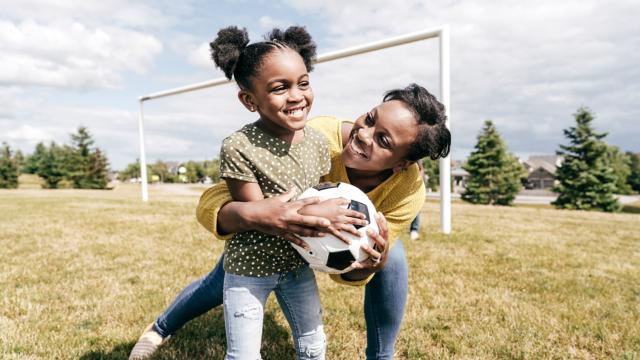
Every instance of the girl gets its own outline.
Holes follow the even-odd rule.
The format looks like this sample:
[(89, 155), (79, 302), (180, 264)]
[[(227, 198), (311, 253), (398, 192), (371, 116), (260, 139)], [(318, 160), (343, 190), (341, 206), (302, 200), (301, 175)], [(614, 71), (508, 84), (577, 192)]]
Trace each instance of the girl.
[[(222, 144), (220, 173), (235, 201), (250, 202), (280, 194), (292, 189), (302, 191), (317, 184), (321, 176), (327, 173), (330, 166), (326, 142), (318, 132), (304, 126), (313, 101), (313, 94), (308, 81), (316, 46), (302, 27), (292, 27), (283, 32), (275, 29), (265, 37), (267, 41), (248, 45), (247, 30), (230, 27), (221, 30), (211, 46), (213, 60), (229, 79), (234, 78), (240, 88), (238, 99), (248, 110), (260, 114), (257, 121), (244, 127), (225, 139)], [(274, 292), (292, 330), (298, 359), (324, 359), (325, 337), (322, 324), (320, 300), (314, 274), (287, 241), (281, 237), (250, 230), (237, 233), (225, 245), (224, 309), (227, 349), (225, 359), (259, 359), (264, 308), (268, 296)]]

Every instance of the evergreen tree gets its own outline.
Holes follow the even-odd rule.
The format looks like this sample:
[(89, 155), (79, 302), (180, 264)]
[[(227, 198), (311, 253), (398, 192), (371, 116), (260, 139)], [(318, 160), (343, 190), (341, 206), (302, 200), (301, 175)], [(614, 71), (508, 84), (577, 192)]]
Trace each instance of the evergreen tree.
[(427, 178), (427, 181), (425, 185), (427, 189), (431, 189), (433, 191), (438, 191), (439, 187), (439, 164), (438, 160), (433, 160), (429, 158), (425, 158), (423, 161), (424, 173)]
[(29, 174), (36, 174), (38, 170), (39, 165), (46, 156), (48, 150), (44, 144), (41, 142), (36, 145), (34, 153), (27, 157), (23, 166), (22, 171)]
[(630, 173), (627, 178), (627, 182), (632, 189), (632, 190), (636, 192), (640, 192), (640, 154), (635, 154), (631, 152), (625, 152), (630, 160)]
[(108, 162), (106, 158), (100, 150), (92, 148), (94, 141), (86, 127), (80, 127), (76, 134), (71, 134), (72, 145), (67, 162), (69, 169), (69, 177), (73, 184), (73, 188), (92, 189), (102, 189), (106, 188), (108, 181)]
[(19, 172), (22, 172), (22, 170), (25, 164), (26, 159), (25, 158), (21, 150), (16, 150), (14, 154), (14, 158), (19, 170)]
[(569, 139), (570, 145), (560, 145), (560, 149), (557, 154), (563, 156), (563, 162), (556, 172), (556, 179), (558, 183), (552, 190), (560, 194), (552, 204), (558, 208), (588, 210), (618, 211), (620, 206), (617, 200), (613, 195), (616, 187), (616, 176), (612, 168), (607, 165), (607, 157), (608, 145), (602, 140), (608, 133), (596, 133), (591, 124), (594, 118), (588, 108), (579, 108), (575, 114), (576, 125), (564, 130), (564, 135)]
[(0, 152), (0, 188), (10, 189), (14, 189), (18, 187), (19, 167), (14, 157), (8, 144), (6, 143), (2, 143), (2, 148)]
[(630, 164), (631, 160), (628, 155), (620, 151), (620, 149), (616, 146), (608, 146), (606, 154), (606, 165), (611, 168), (616, 177), (615, 186), (615, 194), (632, 194), (632, 187), (626, 182), (631, 172)]
[(522, 178), (527, 176), (524, 168), (512, 154), (507, 151), (507, 147), (491, 120), (486, 120), (479, 136), (475, 149), (470, 155), (466, 163), (463, 167), (469, 174), (465, 190), (461, 196), (463, 200), (473, 203), (504, 205), (510, 205), (522, 187)]
[(69, 158), (68, 153), (68, 148), (59, 146), (53, 142), (52, 142), (40, 159), (36, 168), (36, 174), (43, 178), (45, 182), (44, 187), (53, 189), (58, 188), (60, 182), (68, 176), (68, 172), (67, 159)]

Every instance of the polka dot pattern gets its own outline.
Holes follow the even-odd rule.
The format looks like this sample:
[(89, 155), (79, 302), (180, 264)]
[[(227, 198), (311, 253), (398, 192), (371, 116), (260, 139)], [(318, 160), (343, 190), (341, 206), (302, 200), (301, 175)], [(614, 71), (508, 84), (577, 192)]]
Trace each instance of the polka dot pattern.
[[(225, 139), (221, 149), (221, 177), (258, 183), (265, 197), (273, 197), (295, 188), (299, 194), (308, 188), (318, 184), (320, 177), (328, 173), (330, 169), (330, 161), (328, 147), (325, 137), (310, 127), (304, 127), (304, 139), (299, 143), (291, 144), (267, 134), (253, 123), (245, 126)], [(252, 231), (248, 232), (238, 233), (226, 244), (224, 265), (225, 271), (242, 276), (262, 277), (291, 271), (306, 264), (285, 238)]]

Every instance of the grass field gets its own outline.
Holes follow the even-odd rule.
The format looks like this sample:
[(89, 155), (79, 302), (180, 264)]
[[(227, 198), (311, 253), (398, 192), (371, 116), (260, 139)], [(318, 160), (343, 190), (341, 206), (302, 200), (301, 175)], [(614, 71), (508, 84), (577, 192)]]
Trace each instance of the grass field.
[[(528, 359), (533, 358), (591, 358), (639, 359), (640, 355), (640, 214), (612, 214), (555, 210), (536, 206), (506, 208), (453, 204), (453, 232), (449, 237), (438, 233), (438, 203), (426, 202), (423, 212), (423, 239), (412, 242), (404, 240), (410, 264), (410, 295), (403, 326), (397, 345), (397, 359), (484, 358)], [(0, 192), (0, 359), (125, 359), (140, 333), (186, 284), (209, 271), (224, 245), (198, 226), (193, 215), (198, 196), (167, 192), (151, 186), (151, 203), (141, 204), (136, 186), (126, 185), (110, 191), (48, 190), (29, 189)], [(328, 359), (363, 359), (365, 332), (362, 311), (363, 289), (340, 286), (319, 275), (328, 341)], [(219, 308), (185, 326), (159, 353), (154, 359), (223, 359), (225, 344), (223, 314)], [(270, 299), (266, 317), (263, 350), (264, 359), (293, 359), (288, 327), (274, 300)]]

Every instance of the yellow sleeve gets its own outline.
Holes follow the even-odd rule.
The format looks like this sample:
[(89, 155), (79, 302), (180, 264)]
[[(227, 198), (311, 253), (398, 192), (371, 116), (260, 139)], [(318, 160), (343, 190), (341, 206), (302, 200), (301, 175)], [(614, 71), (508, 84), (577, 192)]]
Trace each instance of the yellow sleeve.
[(209, 188), (201, 195), (196, 211), (196, 216), (199, 223), (207, 230), (213, 233), (219, 240), (228, 240), (232, 238), (233, 234), (219, 235), (217, 227), (217, 218), (219, 210), (227, 203), (233, 201), (225, 182), (221, 182)]

